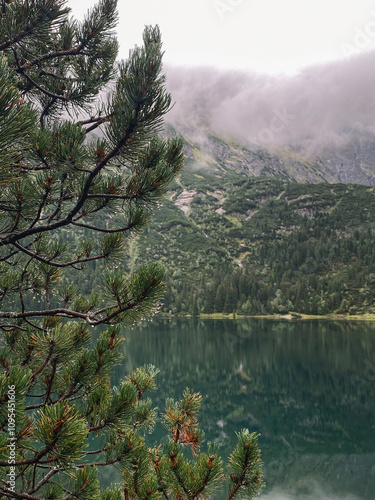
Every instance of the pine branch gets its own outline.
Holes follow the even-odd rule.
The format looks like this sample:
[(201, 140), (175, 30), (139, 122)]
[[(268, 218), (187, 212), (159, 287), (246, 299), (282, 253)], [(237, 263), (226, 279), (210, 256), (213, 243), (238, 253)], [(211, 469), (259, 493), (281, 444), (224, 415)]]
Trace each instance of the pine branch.
[(194, 498), (193, 494), (189, 491), (179, 473), (177, 469), (178, 468), (172, 468), (172, 471), (175, 476), (177, 480), (179, 485), (180, 485), (187, 496), (189, 500), (194, 500)]
[[(20, 253), (18, 250), (12, 252), (8, 255), (6, 257), (0, 258), (0, 262), (5, 262), (10, 258)], [(37, 241), (36, 237), (35, 239), (28, 243), (24, 248), (28, 249), (30, 247)], [(10, 265), (12, 264), (7, 263)]]
[(65, 268), (77, 264), (85, 263), (103, 259), (107, 257), (110, 254), (100, 254), (96, 256), (84, 258), (85, 259), (78, 259), (62, 263), (56, 262), (47, 258), (44, 258), (37, 254), (28, 250), (24, 247), (18, 243), (14, 243), (14, 246), (22, 252), (43, 263), (51, 266), (61, 268)]
[(110, 199), (117, 200), (133, 200), (142, 198), (142, 197), (145, 193), (141, 192), (143, 191), (139, 191), (133, 193), (129, 195), (121, 195), (111, 194), (101, 193), (89, 194), (87, 195), (87, 199), (103, 199), (112, 200)]
[(56, 103), (57, 99), (53, 98), (47, 104), (44, 108), (40, 116), (40, 124), (43, 129), (44, 127), (44, 120), (45, 118), (48, 114), (50, 108)]
[(104, 447), (104, 448), (93, 451), (84, 452), (85, 455), (89, 455), (98, 454), (108, 451), (109, 447), (110, 446), (108, 446)]
[[(54, 405), (55, 405), (64, 401), (68, 401), (68, 402), (80, 399), (85, 395), (84, 393), (78, 396), (72, 397), (71, 396), (76, 393), (80, 391), (83, 387), (82, 383), (77, 389), (78, 382), (80, 381), (76, 381), (76, 383), (72, 386), (68, 392), (63, 395), (58, 399), (54, 401), (49, 401), (49, 406)], [(24, 408), (27, 410), (33, 409), (38, 409), (42, 408), (46, 406), (44, 403), (39, 403), (41, 404), (29, 405)], [(44, 397), (44, 395), (41, 396)]]
[(106, 120), (103, 119), (94, 124), (86, 129), (86, 132), (87, 134), (91, 132), (103, 124), (110, 119)]
[[(43, 196), (40, 205), (39, 203), (38, 211), (34, 219), (34, 220), (29, 227), (31, 228), (35, 226), (35, 224), (39, 221), (44, 207), (50, 193), (50, 192), (47, 188)], [(17, 246), (17, 245), (18, 244), (14, 245)]]
[(65, 96), (60, 96), (62, 95), (55, 94), (42, 87), (26, 73), (26, 71), (22, 69), (20, 64), (19, 61), (18, 56), (14, 48), (12, 46), (12, 51), (14, 56), (17, 67), (19, 71), (26, 79), (31, 84), (45, 95), (52, 98), (56, 100), (61, 100), (64, 102), (68, 102), (69, 99)]
[[(90, 40), (85, 43), (87, 44), (82, 43), (76, 47), (64, 50), (59, 51), (51, 52), (35, 59), (31, 61), (26, 62), (22, 65), (18, 69), (14, 71), (18, 72), (29, 69), (34, 66), (40, 66), (44, 62), (49, 61), (52, 59), (57, 59), (77, 55), (81, 55), (82, 51)], [(3, 50), (0, 45), (0, 50)]]
[[(63, 220), (50, 224), (29, 228), (18, 233), (14, 234), (10, 234), (0, 240), (0, 244), (5, 245), (12, 244), (28, 236), (61, 228), (71, 224), (74, 217), (81, 209), (88, 198), (101, 197), (101, 194), (89, 196), (89, 191), (95, 179), (113, 157), (119, 154), (121, 148), (124, 147), (131, 134), (127, 132), (123, 139), (96, 167), (90, 174), (82, 190), (82, 192), (75, 206)], [(125, 199), (124, 197), (120, 197), (121, 199)], [(129, 197), (130, 200), (133, 197)]]
[(206, 473), (205, 477), (203, 478), (201, 486), (194, 492), (193, 497), (194, 499), (199, 497), (199, 496), (204, 490), (207, 486), (209, 484), (212, 473), (212, 470), (213, 469), (209, 468)]
[(72, 225), (88, 229), (99, 232), (102, 232), (108, 234), (112, 234), (124, 232), (124, 233), (130, 230), (135, 226), (131, 225), (116, 229), (106, 229), (86, 224), (79, 223), (72, 221)]
[(87, 323), (93, 324), (90, 315), (67, 309), (63, 308), (57, 308), (52, 310), (29, 311), (21, 312), (22, 313), (14, 312), (0, 312), (0, 318), (12, 319), (21, 319), (33, 317), (58, 316), (72, 318), (80, 318), (89, 322)]
[[(108, 461), (102, 462), (94, 462), (89, 464), (90, 466), (95, 467), (99, 466), (100, 467), (102, 466), (113, 465), (121, 461), (121, 458), (115, 458)], [(74, 466), (77, 468), (82, 468), (87, 467), (88, 464), (79, 464)]]
[(61, 185), (60, 194), (58, 199), (56, 208), (52, 214), (48, 217), (47, 222), (49, 224), (51, 223), (54, 218), (58, 215), (61, 210), (63, 202), (65, 199), (66, 192), (64, 192), (63, 187), (63, 183), (66, 179), (66, 175), (64, 175), (61, 180)]
[[(52, 357), (55, 347), (55, 346), (53, 343), (50, 347), (49, 352), (45, 360), (41, 366), (30, 376), (28, 383), (31, 383), (31, 385), (36, 378), (44, 369), (45, 368)], [(22, 362), (21, 365), (22, 366), (23, 366)]]
[(13, 224), (13, 225), (9, 231), (10, 232), (11, 232), (15, 231), (18, 226), (21, 217), (22, 207), (22, 198), (18, 197), (17, 203), (18, 203), (17, 209), (15, 210), (16, 212), (16, 218)]
[[(63, 308), (58, 308), (49, 310), (47, 309), (38, 311), (10, 312), (0, 312), (0, 318), (9, 319), (21, 319), (33, 317), (39, 317), (54, 316), (72, 318), (81, 318), (91, 325), (96, 326), (103, 324), (110, 324), (110, 321), (120, 315), (120, 314), (130, 310), (142, 303), (144, 299), (136, 301), (129, 301), (125, 304), (120, 306), (111, 306), (115, 311), (103, 318), (95, 319), (95, 317), (99, 314), (99, 311), (89, 314)], [(100, 312), (103, 312), (102, 308)]]
[(46, 332), (46, 329), (42, 328), (36, 324), (34, 323), (33, 323), (27, 319), (25, 319), (25, 322), (29, 325), (36, 330), (38, 330), (42, 332)]
[(227, 499), (228, 500), (232, 500), (235, 496), (236, 494), (243, 484), (243, 479), (239, 478), (238, 480)]
[[(16, 460), (14, 464), (13, 465), (15, 466), (36, 464), (40, 462), (43, 463), (50, 463), (56, 461), (56, 457), (52, 457), (47, 460), (43, 461), (41, 461), (42, 458), (50, 452), (53, 447), (53, 445), (49, 445), (34, 455), (34, 457), (32, 458), (20, 460)], [(0, 467), (5, 467), (9, 465), (8, 460), (4, 461), (0, 460)]]
[(8, 324), (4, 325), (0, 325), (0, 329), (1, 329), (6, 332), (9, 331), (20, 329), (18, 330), (25, 332), (27, 331), (27, 329), (18, 325)]
[(170, 499), (166, 490), (165, 489), (160, 487), (159, 489), (158, 487), (158, 491), (162, 492), (166, 500), (170, 500)]
[(86, 128), (86, 134), (89, 133), (105, 123), (108, 122), (113, 115), (112, 114), (102, 117), (91, 117), (91, 118), (84, 121), (79, 122), (79, 124), (83, 125), (87, 125), (92, 124), (90, 127)]
[(7, 287), (6, 289), (5, 287), (0, 297), (0, 302), (2, 302), (2, 301), (5, 297), (7, 293), (8, 289), (7, 291)]
[(31, 490), (28, 490), (28, 494), (31, 495), (38, 491), (41, 487), (49, 481), (51, 477), (53, 477), (56, 473), (60, 472), (59, 468), (55, 467), (51, 470), (51, 471), (40, 480)]
[(47, 386), (45, 394), (43, 404), (43, 408), (49, 402), (52, 389), (53, 382), (56, 374), (57, 368), (57, 363), (58, 363), (57, 359), (55, 359), (52, 365), (52, 371), (50, 376), (49, 377), (48, 386)]
[(8, 499), (15, 498), (13, 499), (18, 499), (23, 500), (21, 499), (28, 500), (48, 500), (42, 498), (33, 496), (27, 493), (19, 493), (12, 490), (3, 486), (0, 483), (0, 492), (6, 494)]
[(23, 271), (22, 272), (19, 287), (19, 296), (21, 305), (21, 309), (22, 313), (25, 312), (25, 306), (23, 296), (23, 284), (25, 277), (27, 274), (27, 270), (32, 261), (32, 259), (29, 259), (24, 267)]

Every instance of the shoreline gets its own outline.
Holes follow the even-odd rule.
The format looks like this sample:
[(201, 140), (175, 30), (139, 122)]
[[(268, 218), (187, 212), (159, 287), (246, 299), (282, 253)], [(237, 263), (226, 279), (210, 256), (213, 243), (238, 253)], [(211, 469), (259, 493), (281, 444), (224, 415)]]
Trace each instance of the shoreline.
[(177, 314), (175, 315), (167, 313), (159, 313), (158, 317), (163, 319), (168, 318), (185, 318), (208, 319), (228, 319), (232, 320), (243, 319), (267, 319), (291, 321), (312, 320), (356, 321), (375, 321), (375, 314), (350, 315), (338, 314), (316, 315), (311, 315), (300, 313), (296, 313), (283, 314), (255, 315), (247, 315), (232, 313), (203, 313), (193, 316), (190, 314)]

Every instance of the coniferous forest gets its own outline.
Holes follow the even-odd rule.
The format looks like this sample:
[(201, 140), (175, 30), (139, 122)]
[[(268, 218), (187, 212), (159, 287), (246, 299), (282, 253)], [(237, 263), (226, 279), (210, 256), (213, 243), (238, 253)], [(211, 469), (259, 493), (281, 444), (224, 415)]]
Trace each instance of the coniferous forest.
[(367, 186), (342, 184), (302, 184), (274, 178), (253, 178), (231, 171), (217, 173), (204, 167), (191, 169), (187, 160), (184, 171), (155, 210), (152, 222), (147, 229), (145, 238), (134, 238), (129, 246), (128, 269), (156, 258), (167, 266), (167, 288), (162, 310), (173, 314), (230, 313), (249, 315), (282, 314), (292, 312), (313, 315), (338, 314), (348, 315), (371, 314), (375, 312), (375, 188)]

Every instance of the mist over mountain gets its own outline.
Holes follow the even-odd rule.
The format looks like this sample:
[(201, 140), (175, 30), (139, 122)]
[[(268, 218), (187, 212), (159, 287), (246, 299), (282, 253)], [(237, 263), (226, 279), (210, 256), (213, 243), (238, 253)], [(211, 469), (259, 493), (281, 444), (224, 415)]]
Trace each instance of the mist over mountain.
[(166, 67), (168, 89), (172, 94), (175, 105), (166, 119), (174, 132), (185, 139), (185, 154), (200, 166), (204, 163), (214, 168), (218, 165), (244, 171), (250, 176), (264, 175), (285, 178), (299, 182), (339, 182), (375, 185), (375, 51), (351, 59), (309, 68), (294, 77), (262, 75), (248, 72), (207, 68)]
[(241, 141), (245, 144), (257, 144), (265, 146), (281, 145), (316, 150), (328, 145), (345, 143), (353, 131), (375, 133), (375, 52), (370, 52), (350, 59), (308, 68), (294, 77), (262, 75), (243, 71), (223, 70), (207, 67), (197, 68), (175, 67), (166, 67), (168, 89), (172, 92), (175, 105), (167, 117), (174, 125), (197, 126), (207, 125), (213, 132), (226, 135)]

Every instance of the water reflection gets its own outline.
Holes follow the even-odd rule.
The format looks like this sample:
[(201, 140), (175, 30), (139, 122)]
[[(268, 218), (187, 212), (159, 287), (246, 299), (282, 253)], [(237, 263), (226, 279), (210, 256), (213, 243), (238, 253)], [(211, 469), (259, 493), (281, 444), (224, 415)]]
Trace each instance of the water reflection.
[[(263, 496), (272, 500), (340, 498), (371, 500), (375, 497), (375, 324), (364, 323), (326, 322), (319, 321), (297, 322), (262, 320), (181, 320), (174, 319), (147, 323), (140, 328), (125, 332), (125, 362), (117, 368), (116, 377), (121, 378), (132, 369), (145, 363), (154, 363), (161, 371), (158, 380), (159, 389), (153, 400), (162, 409), (166, 396), (179, 397), (186, 386), (201, 392), (204, 398), (200, 421), (208, 440), (220, 443), (223, 458), (230, 453), (236, 432), (245, 426), (262, 434), (260, 443), (265, 464), (266, 490)], [(154, 439), (161, 439), (165, 432), (158, 428)]]

